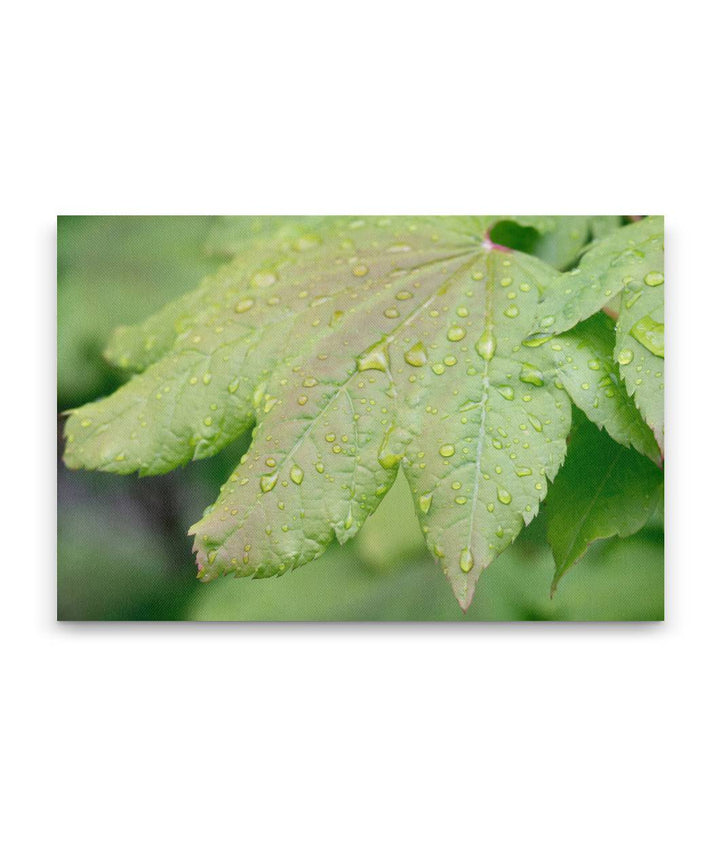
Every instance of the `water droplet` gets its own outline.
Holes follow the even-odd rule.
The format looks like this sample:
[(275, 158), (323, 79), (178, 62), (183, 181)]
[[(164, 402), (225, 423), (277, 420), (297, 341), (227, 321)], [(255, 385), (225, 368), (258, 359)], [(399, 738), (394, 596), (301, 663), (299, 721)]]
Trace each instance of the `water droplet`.
[(276, 275), (270, 271), (259, 271), (252, 277), (251, 284), (256, 287), (265, 288), (270, 286), (276, 283), (277, 279)]
[(400, 290), (396, 295), (396, 299), (402, 301), (406, 300), (411, 299), (413, 295), (410, 291), (404, 290)]
[(422, 367), (427, 361), (427, 353), (425, 347), (422, 342), (418, 342), (410, 348), (404, 355), (405, 362), (414, 367)]
[(399, 311), (396, 307), (392, 306), (385, 309), (383, 314), (388, 318), (394, 319), (399, 317)]
[(249, 298), (239, 301), (235, 306), (235, 312), (240, 314), (245, 312), (249, 310), (254, 304), (254, 300)]
[(618, 355), (617, 359), (619, 364), (623, 366), (630, 364), (634, 358), (634, 354), (632, 350), (627, 348), (621, 350)]
[(642, 345), (655, 355), (664, 358), (664, 324), (653, 320), (648, 314), (636, 322), (629, 333)]
[(290, 477), (291, 481), (297, 485), (299, 485), (302, 483), (304, 476), (304, 472), (302, 468), (297, 465), (293, 465), (290, 470)]
[(516, 467), (515, 470), (516, 476), (523, 477), (532, 475), (532, 469), (525, 467)]
[(522, 344), (527, 347), (538, 347), (553, 339), (552, 335), (547, 335), (549, 334), (539, 332), (530, 335), (523, 340)]
[(317, 385), (318, 382), (317, 379), (311, 376), (307, 376), (303, 381), (303, 387), (307, 388), (311, 388)]
[(664, 276), (661, 272), (653, 271), (647, 274), (644, 278), (645, 284), (649, 286), (654, 287), (664, 284)]
[(508, 491), (503, 488), (497, 488), (497, 494), (498, 500), (503, 504), (507, 505), (511, 503), (512, 499), (511, 495)]
[(552, 327), (555, 322), (555, 317), (550, 315), (551, 316), (546, 316), (539, 321), (539, 326), (545, 329)]
[(504, 311), (504, 315), (510, 318), (514, 318), (518, 316), (519, 310), (517, 306), (513, 304), (507, 307)]
[(376, 370), (383, 371), (387, 371), (389, 364), (386, 342), (378, 342), (358, 358), (357, 363), (357, 367), (359, 371)]
[(367, 266), (363, 264), (357, 264), (352, 270), (353, 275), (357, 277), (361, 277), (366, 276), (369, 270)]
[(277, 482), (278, 478), (278, 472), (269, 474), (263, 475), (260, 480), (260, 486), (263, 493), (268, 492), (272, 490), (275, 486)]
[(486, 327), (483, 333), (477, 341), (475, 347), (478, 354), (480, 356), (487, 361), (491, 360), (494, 356), (497, 344), (495, 337), (490, 327)]
[(631, 309), (638, 300), (643, 296), (643, 292), (640, 289), (631, 293), (626, 299), (625, 304), (626, 309)]
[(469, 313), (469, 310), (464, 306), (460, 306), (456, 309), (456, 313), (459, 317), (463, 318), (468, 317)]
[(447, 337), (449, 341), (455, 342), (460, 341), (465, 338), (466, 334), (465, 329), (459, 326), (455, 325), (450, 327), (447, 333)]
[(519, 376), (520, 380), (533, 386), (540, 387), (544, 385), (544, 376), (541, 370), (532, 364), (527, 363), (523, 363)]
[(302, 252), (315, 248), (321, 244), (321, 239), (316, 235), (308, 234), (300, 237), (292, 243), (293, 249)]
[(385, 451), (381, 450), (378, 457), (378, 461), (383, 468), (387, 470), (390, 470), (396, 468), (402, 460), (403, 455), (392, 451)]
[(472, 569), (474, 565), (474, 558), (470, 548), (465, 548), (461, 551), (459, 563), (462, 573), (469, 573)]
[(454, 445), (450, 444), (445, 444), (439, 448), (439, 454), (443, 457), (448, 458), (454, 455), (455, 451)]
[(323, 464), (319, 462), (317, 463), (316, 463), (315, 467), (318, 473), (323, 474), (325, 469)]
[(208, 427), (212, 425), (212, 418), (208, 416), (203, 421), (204, 425)]
[(437, 363), (432, 366), (432, 371), (437, 375), (442, 375), (445, 371), (445, 367), (442, 363)]
[(203, 376), (202, 380), (204, 385), (209, 385), (212, 379), (212, 377), (211, 373), (205, 373)]
[(228, 392), (232, 394), (236, 392), (239, 387), (239, 380), (236, 378), (232, 380), (228, 386)]
[(591, 359), (593, 360), (588, 361), (588, 366), (591, 370), (596, 371), (601, 369), (601, 365), (600, 361), (596, 359)]
[(432, 502), (432, 493), (425, 493), (419, 497), (418, 502), (420, 508), (423, 513), (427, 514), (430, 509)]
[(515, 396), (514, 390), (511, 386), (505, 385), (499, 385), (497, 388), (498, 392), (507, 400), (513, 400)]
[(542, 432), (543, 428), (542, 429), (542, 424), (538, 418), (531, 414), (528, 414), (528, 420), (534, 429), (538, 432)]

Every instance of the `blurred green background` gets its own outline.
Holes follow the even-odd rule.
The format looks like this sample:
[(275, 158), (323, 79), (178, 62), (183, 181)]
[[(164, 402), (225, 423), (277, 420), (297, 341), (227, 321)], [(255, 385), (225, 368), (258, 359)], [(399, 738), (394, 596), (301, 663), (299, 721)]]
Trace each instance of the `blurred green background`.
[[(409, 489), (402, 477), (354, 541), (342, 547), (334, 544), (321, 559), (282, 577), (258, 581), (227, 578), (204, 585), (196, 580), (188, 529), (214, 499), (249, 443), (249, 436), (242, 437), (216, 457), (160, 477), (142, 478), (69, 471), (62, 465), (61, 414), (58, 420), (58, 618), (68, 620), (397, 620), (501, 621), (518, 620), (655, 620), (663, 618), (663, 524), (660, 511), (635, 537), (597, 542), (563, 580), (553, 600), (549, 596), (553, 567), (542, 513), (481, 576), (472, 607), (463, 615), (437, 565), (426, 551), (413, 511)], [(58, 413), (110, 392), (124, 381), (123, 373), (107, 365), (100, 354), (114, 326), (139, 321), (171, 299), (195, 287), (203, 276), (214, 271), (226, 256), (272, 228), (272, 218), (149, 217), (59, 217), (58, 222)]]

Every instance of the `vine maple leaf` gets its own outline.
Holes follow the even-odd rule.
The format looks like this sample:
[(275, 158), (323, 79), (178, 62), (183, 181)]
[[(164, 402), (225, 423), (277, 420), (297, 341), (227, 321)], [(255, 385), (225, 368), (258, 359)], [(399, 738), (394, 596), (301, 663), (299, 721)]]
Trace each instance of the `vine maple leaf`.
[[(250, 242), (241, 254), (198, 288), (136, 327), (119, 329), (108, 346), (107, 358), (138, 373), (112, 396), (73, 411), (65, 426), (67, 466), (152, 475), (213, 454), (253, 425), (253, 441), (213, 505), (192, 528), (200, 577), (206, 581), (223, 574), (262, 577), (283, 573), (319, 557), (334, 537), (342, 543), (354, 536), (391, 486), (401, 465), (410, 485), (426, 542), (441, 564), (463, 609), (470, 604), (479, 574), (533, 518), (563, 460), (571, 421), (570, 396), (558, 376), (557, 358), (550, 347), (535, 348), (531, 337), (559, 272), (539, 259), (492, 243), (487, 232), (500, 218), (480, 217), (414, 218), (330, 218), (280, 227), (271, 237)], [(554, 236), (554, 247), (563, 246), (561, 218), (517, 218), (520, 224)]]

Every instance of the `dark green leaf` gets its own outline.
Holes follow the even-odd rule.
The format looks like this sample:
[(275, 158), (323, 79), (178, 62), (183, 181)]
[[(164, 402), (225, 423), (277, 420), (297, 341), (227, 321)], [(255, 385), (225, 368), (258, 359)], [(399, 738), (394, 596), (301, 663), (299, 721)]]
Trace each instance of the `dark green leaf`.
[(552, 586), (554, 592), (563, 575), (581, 558), (593, 541), (618, 535), (625, 537), (637, 532), (647, 521), (657, 505), (662, 483), (662, 471), (643, 456), (612, 441), (609, 436), (583, 418), (571, 437), (566, 463), (555, 480), (547, 500), (548, 536), (555, 560), (556, 570)]

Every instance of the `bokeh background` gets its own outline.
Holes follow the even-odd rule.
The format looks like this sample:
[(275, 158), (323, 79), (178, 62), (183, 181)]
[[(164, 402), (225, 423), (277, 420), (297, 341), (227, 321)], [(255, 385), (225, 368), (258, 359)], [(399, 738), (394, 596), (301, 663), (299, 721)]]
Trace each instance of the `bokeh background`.
[(58, 618), (65, 620), (490, 620), (655, 620), (663, 618), (663, 524), (661, 508), (637, 536), (598, 542), (563, 579), (553, 599), (549, 598), (554, 563), (545, 539), (545, 523), (542, 513), (481, 576), (472, 606), (464, 616), (424, 543), (413, 511), (409, 489), (402, 476), (355, 540), (342, 547), (335, 544), (320, 559), (283, 577), (266, 580), (221, 579), (205, 585), (196, 580), (188, 529), (211, 503), (249, 444), (249, 435), (240, 438), (213, 459), (193, 463), (166, 476), (143, 478), (66, 470), (61, 460), (63, 411), (112, 392), (126, 377), (103, 361), (102, 350), (114, 326), (139, 321), (171, 299), (195, 287), (203, 276), (214, 271), (230, 255), (272, 228), (272, 218), (157, 217), (59, 217), (58, 222)]

